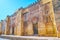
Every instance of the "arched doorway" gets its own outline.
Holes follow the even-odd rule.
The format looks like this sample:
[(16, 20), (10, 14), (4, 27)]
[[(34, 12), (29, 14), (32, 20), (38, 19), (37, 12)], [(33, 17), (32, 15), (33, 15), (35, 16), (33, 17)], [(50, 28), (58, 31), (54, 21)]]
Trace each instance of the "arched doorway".
[(38, 34), (38, 16), (37, 18), (36, 16), (32, 18), (33, 28), (34, 36), (37, 36)]
[(38, 23), (34, 23), (36, 24), (33, 24), (33, 28), (34, 34), (36, 37), (38, 34)]

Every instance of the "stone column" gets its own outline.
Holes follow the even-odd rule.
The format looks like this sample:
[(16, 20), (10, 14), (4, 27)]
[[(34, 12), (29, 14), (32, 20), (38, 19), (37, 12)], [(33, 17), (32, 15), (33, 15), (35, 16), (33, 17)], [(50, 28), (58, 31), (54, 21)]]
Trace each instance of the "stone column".
[(8, 35), (10, 34), (10, 17), (8, 15), (6, 21), (7, 19), (7, 23), (5, 29), (5, 34)]
[[(53, 10), (52, 0), (42, 0), (42, 4), (46, 6), (47, 5), (47, 7), (45, 7), (46, 9), (45, 10), (46, 12), (47, 12), (47, 16), (46, 17), (47, 17), (47, 20), (46, 20), (47, 22), (45, 22), (46, 30), (47, 32), (46, 32), (46, 36), (54, 36), (54, 37), (57, 36), (57, 28), (56, 28), (56, 22), (55, 22), (54, 11)], [(48, 9), (48, 11), (46, 11)], [(48, 5), (47, 4), (48, 4)]]
[(30, 36), (34, 34), (33, 30), (33, 26), (32, 22), (28, 21), (27, 25), (28, 23), (27, 30), (27, 35)]
[(22, 36), (24, 31), (23, 30), (23, 25), (22, 14), (22, 10), (23, 9), (19, 10), (18, 10), (17, 14), (18, 12), (17, 17), (17, 35), (18, 35)]

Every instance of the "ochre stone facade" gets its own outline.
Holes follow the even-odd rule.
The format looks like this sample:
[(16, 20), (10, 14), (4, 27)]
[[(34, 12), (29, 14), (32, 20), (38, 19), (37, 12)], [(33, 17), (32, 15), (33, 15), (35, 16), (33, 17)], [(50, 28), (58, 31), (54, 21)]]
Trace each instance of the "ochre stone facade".
[(2, 26), (0, 21), (0, 34), (2, 34)]
[[(53, 10), (52, 0), (42, 0), (42, 1), (37, 2), (33, 4), (26, 8), (22, 8), (20, 9), (13, 16), (10, 17), (7, 17), (7, 27), (6, 27), (6, 33), (5, 34), (14, 34), (14, 35), (19, 35), (19, 36), (49, 36), (49, 37), (56, 37), (57, 36), (57, 28), (55, 23), (54, 12)], [(13, 31), (10, 33), (10, 30)], [(12, 26), (9, 25), (11, 24)], [(12, 28), (13, 30), (11, 30)], [(12, 32), (14, 32), (12, 33)], [(12, 18), (12, 19), (11, 19)], [(12, 23), (11, 23), (12, 22)]]

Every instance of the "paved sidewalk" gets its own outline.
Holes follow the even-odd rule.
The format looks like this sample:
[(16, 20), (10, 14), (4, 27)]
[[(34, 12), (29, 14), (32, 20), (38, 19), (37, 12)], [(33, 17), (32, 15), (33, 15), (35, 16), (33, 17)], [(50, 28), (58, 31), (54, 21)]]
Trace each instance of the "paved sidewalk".
[(6, 38), (12, 40), (60, 40), (60, 38), (54, 37), (44, 37), (32, 36), (20, 36), (8, 35), (1, 35), (0, 38)]

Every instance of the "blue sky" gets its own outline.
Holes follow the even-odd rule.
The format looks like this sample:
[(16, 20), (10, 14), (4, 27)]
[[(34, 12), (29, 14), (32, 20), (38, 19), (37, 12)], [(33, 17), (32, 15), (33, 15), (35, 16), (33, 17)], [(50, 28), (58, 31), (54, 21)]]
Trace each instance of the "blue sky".
[(18, 8), (22, 7), (26, 7), (36, 1), (38, 0), (0, 0), (0, 21), (6, 19), (7, 15), (12, 15)]

